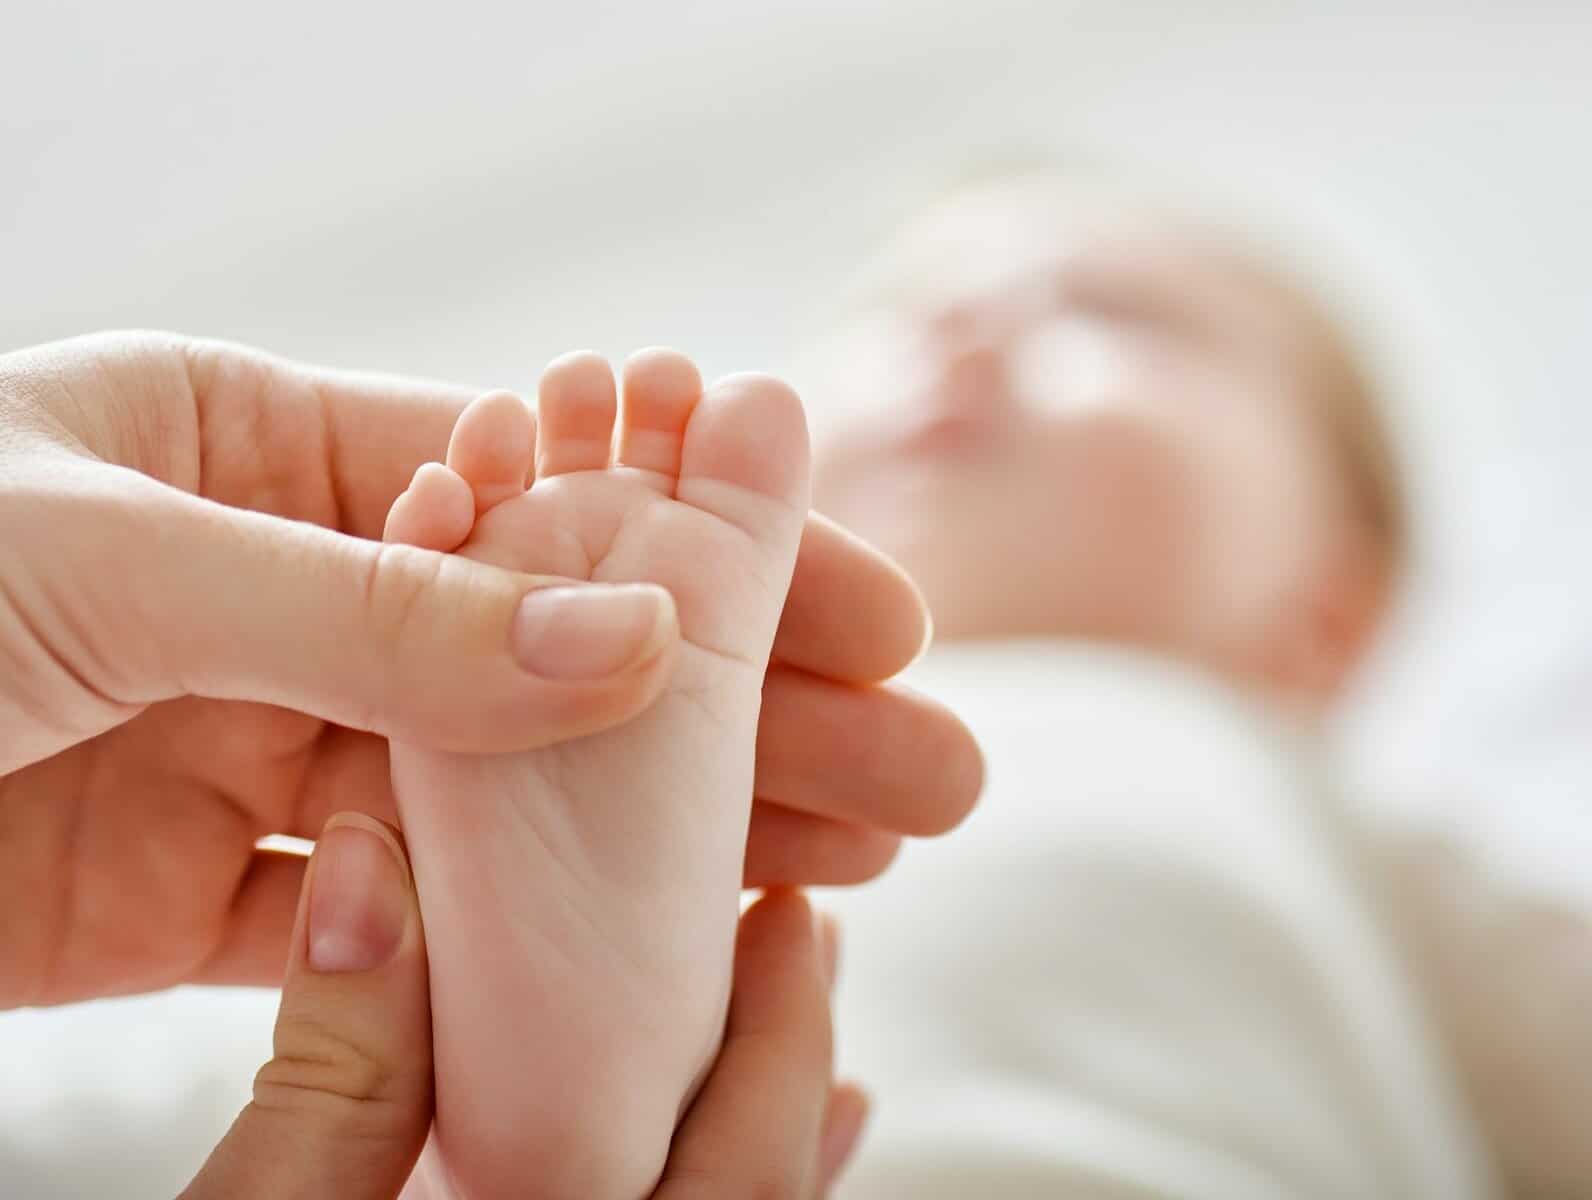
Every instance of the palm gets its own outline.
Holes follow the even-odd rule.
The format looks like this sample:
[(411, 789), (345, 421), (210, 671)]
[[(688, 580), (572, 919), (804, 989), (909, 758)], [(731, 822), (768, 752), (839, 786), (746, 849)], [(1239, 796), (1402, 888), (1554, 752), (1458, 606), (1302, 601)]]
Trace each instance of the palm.
[(311, 837), (332, 810), (351, 807), (390, 812), (385, 741), (280, 709), (233, 702), (187, 699), (155, 705), (129, 723), (4, 779), (0, 816), (29, 847), (12, 860), (33, 877), (20, 881), (36, 927), (50, 935), (50, 948), (25, 946), (20, 960), (7, 963), (0, 1007), (154, 989), (193, 979), (268, 980), (280, 966), (283, 906), (291, 906), (298, 863), (255, 854), (255, 840), (274, 831)]

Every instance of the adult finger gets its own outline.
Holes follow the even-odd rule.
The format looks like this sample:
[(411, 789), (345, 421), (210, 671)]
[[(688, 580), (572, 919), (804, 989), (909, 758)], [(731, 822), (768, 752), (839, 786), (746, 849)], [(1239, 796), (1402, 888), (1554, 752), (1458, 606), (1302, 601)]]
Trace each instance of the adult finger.
[(365, 541), (318, 527), (210, 503), (125, 470), (92, 463), (93, 482), (57, 501), (61, 543), (42, 567), (55, 581), (41, 626), (59, 629), (53, 651), (79, 681), (127, 706), (187, 694), (277, 704), (348, 726), (444, 750), (488, 753), (528, 748), (587, 734), (628, 719), (651, 703), (666, 678), (679, 632), (672, 599), (659, 587), (578, 584), (498, 570), (460, 557)]
[(931, 630), (927, 607), (916, 586), (901, 568), (875, 548), (818, 513), (810, 513), (805, 524), (791, 583), (774, 646), (775, 657), (816, 674), (856, 683), (878, 682), (898, 673), (917, 658), (929, 641)]
[(743, 887), (754, 888), (782, 886), (842, 886), (859, 884), (880, 875), (896, 857), (902, 843), (899, 835), (816, 816), (768, 802), (758, 802), (752, 812), (743, 871)]
[(328, 823), (312, 859), (298, 915), (274, 1040), (274, 1057), (257, 1075), (252, 1099), (183, 1196), (189, 1200), (394, 1200), (421, 1152), (432, 1117), (432, 1058), (427, 966), (418, 905), (402, 842), (394, 829), (361, 814), (341, 814)]
[(767, 894), (743, 917), (737, 948), (734, 986), (724, 1043), (714, 1070), (682, 1124), (654, 1200), (743, 1200), (750, 1195), (807, 1200), (818, 1180), (820, 1135), (830, 1089), (832, 1038), (825, 964), (811, 908), (799, 893), (786, 891)]
[(903, 687), (856, 687), (776, 665), (765, 681), (757, 744), (757, 794), (791, 808), (859, 825), (916, 836), (941, 834), (959, 823), (972, 808), (983, 784), (982, 754), (968, 729), (943, 705)]

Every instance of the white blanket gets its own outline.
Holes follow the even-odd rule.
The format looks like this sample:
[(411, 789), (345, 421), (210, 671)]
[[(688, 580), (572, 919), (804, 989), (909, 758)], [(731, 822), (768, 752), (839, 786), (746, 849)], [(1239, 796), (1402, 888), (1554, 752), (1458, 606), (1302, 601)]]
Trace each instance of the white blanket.
[(988, 750), (989, 793), (966, 829), (941, 842), (914, 846), (878, 886), (827, 898), (845, 922), (848, 951), (839, 1006), (844, 1065), (876, 1090), (879, 1116), (843, 1194), (847, 1200), (1162, 1197), (1189, 1200), (1293, 1197), (1464, 1200), (1492, 1195), (1488, 1172), (1422, 1013), (1361, 878), (1364, 872), (1300, 740), (1190, 676), (1131, 658), (1040, 643), (941, 651), (916, 672), (919, 685), (955, 701)]

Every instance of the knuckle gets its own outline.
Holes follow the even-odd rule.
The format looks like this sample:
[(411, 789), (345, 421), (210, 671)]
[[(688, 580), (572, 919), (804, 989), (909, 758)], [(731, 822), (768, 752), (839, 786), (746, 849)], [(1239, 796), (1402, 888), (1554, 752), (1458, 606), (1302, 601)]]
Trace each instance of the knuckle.
[(440, 562), (432, 561), (434, 557), (407, 546), (384, 544), (374, 547), (364, 572), (361, 595), (363, 613), (369, 627), (383, 643), (400, 644), (417, 619), (427, 591), (435, 581), (440, 568)]
[(372, 685), (363, 692), (364, 709), (355, 719), (361, 728), (389, 730), (395, 717), (391, 700), (425, 685), (425, 680), (403, 680), (404, 648), (412, 644), (428, 609), (427, 595), (441, 571), (441, 558), (404, 546), (382, 545), (372, 549), (359, 574), (357, 606), (363, 634), (375, 652), (364, 665)]
[(311, 1109), (322, 1113), (385, 1106), (397, 1100), (399, 1074), (376, 1050), (315, 1018), (284, 1015), (278, 1026), (276, 1055), (256, 1074), (253, 1100), (257, 1107), (275, 1111)]
[(368, 686), (361, 691), (362, 709), (352, 717), (358, 728), (394, 732), (402, 718), (397, 703), (400, 697), (414, 698), (431, 684), (427, 679), (405, 678), (405, 663), (413, 661), (413, 654), (404, 651), (423, 641), (424, 625), (432, 608), (428, 598), (444, 569), (445, 557), (401, 545), (382, 544), (372, 547), (358, 573), (356, 610), (361, 622), (362, 637), (373, 652), (363, 656)]

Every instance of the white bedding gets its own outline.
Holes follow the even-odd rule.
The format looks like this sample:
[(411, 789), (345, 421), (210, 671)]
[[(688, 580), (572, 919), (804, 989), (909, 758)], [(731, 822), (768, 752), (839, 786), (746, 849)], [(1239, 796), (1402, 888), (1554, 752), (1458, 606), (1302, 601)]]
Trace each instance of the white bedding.
[(1057, 645), (1019, 643), (936, 653), (916, 674), (922, 685), (957, 702), (990, 752), (990, 792), (965, 831), (941, 842), (915, 846), (879, 885), (831, 899), (845, 919), (848, 947), (839, 1008), (844, 1063), (878, 1091), (879, 1114), (845, 1200), (1165, 1197), (1169, 1200), (1376, 1197), (1463, 1199), (1492, 1195), (1487, 1167), (1401, 963), (1394, 953), (1335, 805), (1300, 739), (1190, 676), (1143, 660)]

